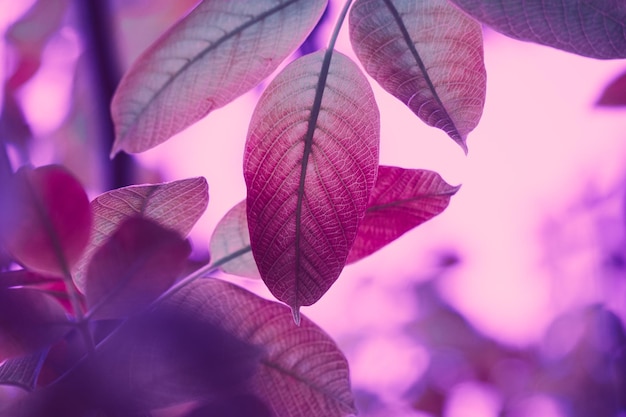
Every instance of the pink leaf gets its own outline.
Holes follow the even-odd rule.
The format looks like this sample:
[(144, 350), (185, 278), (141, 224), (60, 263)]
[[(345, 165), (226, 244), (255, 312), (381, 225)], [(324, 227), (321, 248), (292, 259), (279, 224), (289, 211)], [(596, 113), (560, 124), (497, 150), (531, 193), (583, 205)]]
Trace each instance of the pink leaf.
[(139, 215), (156, 222), (162, 226), (177, 232), (182, 236), (186, 236), (200, 217), (205, 211), (208, 204), (208, 185), (204, 177), (200, 177), (159, 184), (130, 186), (106, 192), (92, 201), (91, 206), (94, 216), (94, 225), (89, 244), (83, 256), (75, 269), (74, 280), (79, 289), (84, 290), (85, 275), (90, 261), (97, 249), (102, 246), (124, 220)]
[(370, 192), (375, 182), (379, 147), (379, 114), (370, 85), (353, 61), (338, 52), (319, 51), (294, 61), (274, 79), (262, 96), (252, 117), (244, 155), (244, 175), (247, 186), (247, 212), (252, 250), (262, 278), (274, 296), (291, 306), (297, 323), (299, 306), (313, 304), (324, 294), (340, 274), (357, 233), (358, 224), (365, 211)]
[(601, 106), (626, 106), (626, 71), (619, 76), (614, 79), (604, 90), (601, 96), (596, 103), (596, 105)]
[(64, 276), (80, 258), (88, 242), (92, 223), (92, 216), (87, 195), (78, 180), (61, 165), (50, 165), (33, 169), (25, 166), (17, 172), (8, 186), (10, 193), (2, 189), (3, 199), (8, 199), (0, 217), (0, 228), (3, 232), (2, 239), (8, 251), (27, 268), (45, 275)]
[[(260, 274), (250, 248), (250, 240), (246, 212), (246, 205), (244, 200), (233, 207), (220, 221), (217, 225), (214, 231), (210, 241), (209, 251), (214, 262), (220, 262), (220, 269), (229, 274), (252, 278), (261, 278)], [(222, 263), (220, 260), (228, 260)]]
[(101, 319), (122, 318), (138, 311), (145, 307), (170, 287), (184, 268), (185, 262), (191, 251), (190, 245), (178, 233), (164, 228), (157, 223), (141, 217), (134, 217), (124, 221), (113, 235), (95, 253), (90, 262), (85, 283), (85, 294), (91, 317)]
[(358, 234), (354, 244), (348, 257), (347, 263), (355, 262), (375, 252), (407, 232), (442, 212), (447, 206), (451, 196), (455, 194), (459, 188), (446, 184), (437, 173), (424, 170), (405, 169), (396, 167), (380, 166), (376, 184), (372, 192), (366, 214), (359, 227)]
[(336, 417), (354, 414), (355, 410), (350, 386), (348, 365), (344, 356), (327, 334), (304, 316), (299, 326), (294, 326), (289, 312), (284, 306), (261, 298), (235, 285), (215, 279), (207, 279), (194, 282), (179, 291), (167, 303), (175, 308), (189, 308), (202, 320), (211, 325), (220, 327), (230, 334), (249, 344), (260, 347), (265, 351), (260, 368), (253, 378), (250, 385), (253, 392), (274, 411), (274, 416), (289, 417), (304, 417), (315, 416)]
[(451, 0), (470, 15), (501, 33), (516, 39), (538, 43), (581, 55), (600, 59), (626, 58), (626, 3), (622, 0), (579, 0), (557, 1), (533, 0), (514, 1), (504, 0)]
[(479, 24), (466, 16), (446, 0), (415, 1), (411, 0), (356, 0), (350, 12), (350, 36), (354, 50), (365, 69), (384, 89), (399, 99), (427, 124), (442, 129), (467, 152), (466, 137), (478, 124), (484, 105), (486, 90), (486, 76), (483, 59), (482, 32)]
[(47, 354), (47, 348), (43, 350), (26, 356), (8, 359), (0, 365), (0, 385), (11, 385), (20, 387), (26, 390), (31, 391), (35, 389), (36, 383), (43, 363)]
[(59, 282), (58, 277), (42, 275), (28, 270), (23, 269), (12, 271), (0, 272), (0, 288), (6, 288), (45, 284), (53, 282)]
[(4, 359), (27, 355), (52, 344), (61, 338), (70, 329), (64, 308), (53, 298), (36, 290), (20, 288), (16, 289), (0, 289), (0, 364)]
[(116, 138), (112, 154), (124, 150), (128, 152), (141, 152), (158, 145), (214, 110), (223, 106), (248, 91), (273, 72), (283, 60), (293, 52), (312, 30), (325, 8), (327, 0), (214, 0), (202, 2), (155, 43), (140, 57), (121, 82), (112, 101), (112, 114), (116, 129)]

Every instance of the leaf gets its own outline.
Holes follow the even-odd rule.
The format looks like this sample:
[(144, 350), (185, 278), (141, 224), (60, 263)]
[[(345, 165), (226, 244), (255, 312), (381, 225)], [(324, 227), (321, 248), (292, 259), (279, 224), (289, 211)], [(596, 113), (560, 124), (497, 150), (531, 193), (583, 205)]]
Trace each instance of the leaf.
[(112, 100), (112, 115), (116, 130), (116, 138), (111, 155), (123, 150), (129, 152), (142, 152), (163, 142), (216, 109), (221, 107), (248, 91), (268, 76), (293, 52), (312, 30), (324, 11), (327, 0), (214, 0), (202, 2), (155, 43), (139, 58), (122, 80)]
[(139, 215), (156, 222), (162, 226), (177, 232), (182, 236), (186, 236), (204, 212), (208, 204), (208, 185), (204, 177), (196, 177), (167, 183), (131, 186), (109, 191), (95, 198), (91, 203), (94, 219), (93, 231), (87, 249), (75, 268), (74, 279), (78, 288), (84, 291), (85, 277), (89, 263), (94, 254), (126, 219)]
[(442, 212), (447, 206), (451, 197), (458, 191), (459, 187), (450, 186), (436, 173), (431, 171), (384, 166), (379, 166), (377, 181), (371, 194), (367, 210), (364, 218), (360, 224), (357, 237), (348, 257), (347, 263), (355, 262), (375, 252), (407, 232)]
[(176, 232), (164, 228), (157, 223), (141, 217), (134, 217), (124, 221), (113, 235), (95, 253), (89, 265), (85, 283), (85, 295), (91, 318), (104, 319), (123, 318), (140, 311), (147, 306), (173, 284), (183, 270), (191, 249), (189, 243)]
[(246, 212), (246, 203), (245, 200), (236, 205), (230, 210), (225, 215), (217, 225), (210, 240), (209, 251), (215, 263), (222, 259), (228, 259), (228, 261), (220, 264), (219, 267), (224, 272), (235, 275), (252, 278), (261, 278), (260, 274), (250, 248), (250, 240)]
[(427, 124), (443, 130), (467, 152), (466, 137), (477, 126), (484, 106), (486, 90), (486, 75), (483, 58), (482, 33), (480, 25), (472, 19), (466, 16), (446, 0), (413, 1), (409, 0), (356, 0), (350, 12), (350, 38), (356, 54), (367, 72), (387, 91), (400, 100)]
[(370, 85), (353, 61), (338, 52), (320, 51), (295, 60), (276, 77), (263, 94), (252, 116), (244, 156), (244, 175), (247, 187), (247, 213), (252, 251), (263, 280), (273, 295), (291, 307), (297, 324), (299, 307), (313, 304), (324, 294), (340, 274), (357, 233), (358, 224), (365, 212), (370, 192), (375, 182), (379, 148), (379, 114)]
[(0, 272), (0, 289), (33, 285), (42, 284), (59, 281), (57, 277), (52, 277), (39, 274), (28, 270), (24, 269), (20, 270)]
[(322, 415), (326, 417), (344, 416), (356, 413), (350, 386), (348, 364), (340, 350), (326, 333), (304, 316), (299, 326), (294, 326), (291, 316), (284, 306), (261, 298), (235, 285), (216, 279), (205, 279), (191, 283), (172, 296), (166, 303), (174, 308), (188, 308), (209, 325), (217, 326), (246, 343), (260, 347), (265, 353), (261, 360), (260, 367), (250, 382), (251, 391), (273, 411), (275, 416), (288, 417), (305, 417)]
[(604, 90), (601, 96), (596, 103), (597, 106), (626, 106), (626, 71), (611, 81), (611, 82)]
[(515, 39), (534, 42), (588, 57), (604, 59), (626, 58), (626, 3), (622, 0), (569, 0), (567, 2), (536, 0), (512, 1), (502, 0), (451, 0), (470, 15), (499, 32)]
[(28, 355), (47, 346), (60, 339), (69, 329), (65, 311), (57, 301), (51, 297), (38, 291), (29, 289), (20, 288), (18, 289), (0, 289), (0, 363), (5, 359)]
[(0, 364), (0, 385), (12, 385), (17, 386), (29, 391), (34, 391), (38, 376), (47, 354), (47, 349), (26, 356), (8, 359), (4, 363)]
[(15, 174), (8, 187), (11, 198), (2, 209), (4, 213), (0, 218), (0, 228), (3, 232), (2, 239), (7, 250), (22, 264), (27, 268), (44, 275), (64, 276), (80, 258), (88, 242), (92, 223), (92, 216), (87, 195), (78, 180), (61, 165), (49, 165), (37, 168), (23, 167)]

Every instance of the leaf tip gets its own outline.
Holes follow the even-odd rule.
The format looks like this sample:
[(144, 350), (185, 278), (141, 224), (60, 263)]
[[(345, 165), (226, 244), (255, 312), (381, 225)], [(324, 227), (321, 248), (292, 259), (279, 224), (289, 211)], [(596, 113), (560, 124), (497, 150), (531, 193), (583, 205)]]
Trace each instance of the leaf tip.
[(301, 317), (299, 309), (299, 307), (292, 307), (291, 309), (293, 317), (294, 323), (298, 326), (300, 326), (301, 321)]

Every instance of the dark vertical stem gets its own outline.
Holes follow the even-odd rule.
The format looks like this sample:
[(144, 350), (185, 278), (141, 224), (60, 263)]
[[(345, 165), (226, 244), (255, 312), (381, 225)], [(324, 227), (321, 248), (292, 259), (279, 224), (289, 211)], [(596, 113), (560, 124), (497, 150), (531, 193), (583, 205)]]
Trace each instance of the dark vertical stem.
[(103, 187), (107, 189), (119, 188), (133, 183), (133, 160), (129, 155), (120, 153), (113, 160), (109, 160), (109, 155), (115, 135), (109, 108), (114, 91), (121, 77), (121, 72), (114, 45), (115, 38), (112, 27), (112, 16), (109, 0), (76, 0), (74, 3), (77, 8), (89, 63), (90, 72), (93, 78), (91, 83), (97, 109), (96, 117), (101, 148), (99, 153), (101, 157), (100, 163), (104, 171)]

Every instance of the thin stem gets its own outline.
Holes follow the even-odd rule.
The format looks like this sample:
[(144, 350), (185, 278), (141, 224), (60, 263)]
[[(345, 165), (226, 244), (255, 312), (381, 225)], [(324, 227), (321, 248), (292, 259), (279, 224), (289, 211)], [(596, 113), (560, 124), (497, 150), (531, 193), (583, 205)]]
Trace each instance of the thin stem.
[(335, 45), (341, 28), (352, 3), (353, 0), (347, 0), (339, 16), (336, 24), (333, 30), (333, 32), (329, 41), (328, 50), (330, 51), (334, 50)]

